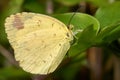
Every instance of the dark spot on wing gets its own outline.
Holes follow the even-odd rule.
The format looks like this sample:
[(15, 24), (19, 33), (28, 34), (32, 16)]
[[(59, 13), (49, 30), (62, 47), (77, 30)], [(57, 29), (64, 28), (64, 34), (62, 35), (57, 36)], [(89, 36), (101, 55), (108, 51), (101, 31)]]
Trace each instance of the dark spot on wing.
[(68, 39), (66, 36), (65, 39)]
[(58, 28), (61, 30), (61, 27)]
[(31, 49), (27, 48), (24, 50), (31, 51), (29, 50)]
[(33, 33), (34, 37), (36, 37), (38, 35), (35, 33)]
[(42, 43), (44, 43), (44, 40), (41, 40)]
[(42, 48), (46, 48), (47, 47), (44, 40), (41, 40), (42, 44), (42, 46), (41, 44)]
[(40, 26), (40, 25), (42, 21), (40, 20), (37, 21), (38, 26)]
[(52, 23), (52, 28), (54, 25), (54, 23)]
[(69, 37), (70, 37), (68, 32), (67, 34), (66, 32), (66, 36)]
[(51, 59), (53, 57), (51, 53), (50, 55)]
[(45, 59), (44, 61), (43, 59), (43, 63), (46, 63)]
[(61, 44), (58, 45), (61, 46)]
[(54, 32), (53, 36), (55, 37), (56, 35)]
[(43, 48), (47, 48), (47, 46), (45, 45), (43, 45)]
[(41, 23), (43, 21), (39, 20), (37, 20)]
[(13, 26), (17, 28), (18, 29), (23, 29), (24, 28), (24, 24), (21, 19), (20, 16), (16, 15), (14, 17)]

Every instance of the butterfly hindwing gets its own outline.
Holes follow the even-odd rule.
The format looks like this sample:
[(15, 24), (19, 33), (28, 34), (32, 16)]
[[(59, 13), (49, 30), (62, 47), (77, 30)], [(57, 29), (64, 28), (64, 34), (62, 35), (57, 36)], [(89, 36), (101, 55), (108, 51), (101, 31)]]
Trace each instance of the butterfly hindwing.
[(64, 24), (56, 19), (53, 18), (45, 15), (32, 13), (19, 13), (15, 15), (13, 15), (11, 16), (6, 19), (5, 27), (6, 31), (9, 41), (13, 48), (15, 53), (15, 57), (17, 61), (19, 61), (20, 66), (26, 71), (29, 72), (36, 74), (47, 74), (52, 72), (55, 70), (62, 60), (64, 56), (68, 50), (70, 46), (70, 43), (68, 43), (72, 40), (72, 36), (70, 32)]

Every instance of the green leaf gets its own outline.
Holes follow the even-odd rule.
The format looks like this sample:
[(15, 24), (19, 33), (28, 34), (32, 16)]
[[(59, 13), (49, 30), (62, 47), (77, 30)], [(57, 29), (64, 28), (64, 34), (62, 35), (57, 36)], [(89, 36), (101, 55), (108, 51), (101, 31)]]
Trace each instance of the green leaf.
[(95, 4), (95, 5), (100, 7), (109, 5), (109, 4), (113, 2), (109, 0), (86, 0), (89, 2)]
[[(57, 70), (57, 74), (58, 76), (62, 76), (63, 78), (63, 80), (75, 80), (76, 78), (76, 76), (75, 75), (79, 72), (81, 67), (84, 65), (86, 65), (86, 62), (87, 64), (85, 57), (86, 59), (86, 54), (85, 53), (81, 53), (79, 56), (79, 57), (72, 59), (70, 57), (70, 59), (69, 63), (67, 63), (63, 66)], [(67, 58), (67, 60), (68, 60), (68, 59)]]
[(24, 0), (10, 0), (9, 5), (5, 7), (7, 8), (1, 13), (0, 18), (0, 44), (5, 45), (9, 44), (8, 43), (8, 41), (6, 37), (5, 29), (4, 28), (5, 18), (14, 13), (20, 12), (21, 11), (21, 7), (23, 3)]
[(81, 3), (79, 2), (84, 0), (54, 0), (65, 5), (70, 6), (75, 5)]
[(108, 6), (101, 7), (98, 9), (95, 15), (96, 19), (97, 18), (101, 25), (101, 28), (103, 28), (113, 24), (115, 24), (115, 23), (120, 21), (120, 1), (116, 2), (112, 4), (106, 5)]
[(25, 10), (38, 13), (45, 13), (46, 9), (46, 3), (41, 1), (41, 2), (33, 0), (25, 0), (24, 5), (23, 6)]
[(94, 28), (93, 24), (85, 28), (82, 32), (81, 34), (80, 32), (80, 35), (77, 41), (78, 42), (71, 46), (71, 47), (69, 51), (69, 55), (70, 53), (72, 57), (73, 56), (74, 58), (74, 56), (77, 57), (79, 53), (83, 52), (84, 51), (88, 48), (96, 44), (94, 43), (97, 41), (95, 41), (97, 34), (96, 35), (96, 30)]
[(30, 77), (30, 74), (23, 71), (23, 70), (15, 68), (16, 67), (4, 67), (6, 68), (1, 68), (0, 71), (0, 78), (2, 78), (6, 80), (7, 79), (11, 78), (15, 78), (16, 76), (16, 78), (25, 77)]
[(4, 15), (8, 15), (7, 16), (12, 14), (15, 13), (20, 12), (21, 11), (21, 7), (24, 1), (25, 0), (10, 0), (9, 5), (8, 5), (6, 10), (4, 11)]
[(57, 8), (55, 8), (54, 12), (55, 14), (64, 13), (69, 11), (69, 7), (65, 6), (57, 6)]
[(97, 39), (97, 40), (100, 45), (101, 42), (101, 44), (105, 43), (109, 44), (107, 43), (110, 43), (115, 40), (119, 38), (120, 37), (119, 32), (120, 34), (120, 23), (114, 23), (116, 24), (112, 25), (106, 27), (101, 30), (96, 39)]
[[(67, 25), (68, 25), (70, 21), (70, 24), (74, 26), (73, 30), (72, 30), (74, 34), (77, 39), (76, 43), (73, 45), (71, 47), (69, 51), (70, 56), (74, 56), (80, 53), (81, 52), (82, 52), (94, 44), (95, 44), (94, 42), (94, 38), (95, 38), (99, 30), (100, 26), (99, 22), (93, 17), (89, 15), (82, 13), (77, 13), (73, 16), (74, 13), (68, 13), (64, 14), (61, 14), (53, 16), (55, 17), (63, 22)], [(72, 20), (71, 18), (72, 16)]]
[(117, 1), (113, 3), (103, 7), (100, 7), (97, 11), (95, 15), (95, 16), (99, 21), (101, 26), (101, 30), (100, 33), (99, 33), (97, 38), (96, 38), (98, 42), (99, 43), (103, 45), (104, 45), (104, 43), (110, 44), (111, 42), (119, 38), (120, 36), (119, 34), (120, 30), (120, 23), (119, 25), (120, 19), (120, 10), (119, 12), (120, 5), (120, 1)]
[(93, 25), (95, 30), (96, 30), (96, 33), (99, 31), (100, 25), (98, 21), (93, 17), (87, 14), (83, 13), (63, 13), (65, 14), (60, 14), (54, 15), (52, 16), (58, 19), (68, 26), (73, 25), (74, 26), (72, 30), (74, 33), (74, 34), (78, 34), (76, 33), (80, 32), (87, 27), (92, 24), (95, 24)]

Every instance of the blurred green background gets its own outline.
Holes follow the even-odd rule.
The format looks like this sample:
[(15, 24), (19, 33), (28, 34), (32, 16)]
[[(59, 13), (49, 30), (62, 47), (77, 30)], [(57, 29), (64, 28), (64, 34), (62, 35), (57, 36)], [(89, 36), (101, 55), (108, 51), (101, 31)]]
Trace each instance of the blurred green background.
[[(111, 25), (117, 25), (120, 20), (120, 1), (118, 0), (0, 0), (0, 80), (120, 80), (120, 66), (119, 51), (120, 53), (119, 46), (120, 48), (119, 44), (120, 30), (118, 26), (117, 30), (115, 27), (111, 27)], [(69, 52), (68, 52), (70, 56), (72, 56), (72, 59), (67, 56), (65, 56), (65, 58), (58, 69), (53, 73), (48, 75), (36, 75), (28, 73), (22, 70), (14, 59), (13, 49), (11, 47), (8, 41), (6, 36), (4, 24), (5, 22), (5, 18), (17, 12), (30, 12), (39, 13), (52, 16), (62, 21), (67, 25), (70, 20), (68, 17), (70, 18), (75, 12), (79, 12), (78, 16), (72, 17), (76, 19), (71, 19), (71, 25), (72, 23), (75, 27), (73, 32), (77, 33), (76, 32), (80, 30), (78, 29), (84, 30), (83, 33), (79, 34), (75, 34), (78, 38), (82, 38), (83, 39), (79, 39), (80, 43), (79, 42), (77, 43), (81, 46), (72, 46)], [(93, 30), (88, 27), (87, 30), (85, 27), (90, 25), (90, 23), (94, 23), (95, 24), (94, 28), (96, 29), (95, 34), (98, 34), (101, 30), (101, 32), (96, 38), (96, 35), (92, 34)], [(73, 57), (74, 55), (78, 54), (77, 51), (79, 52), (79, 56)], [(112, 45), (105, 45), (109, 43)], [(71, 13), (69, 14), (63, 14), (65, 13)], [(87, 35), (90, 33), (92, 35)], [(97, 46), (93, 46), (96, 45), (97, 43)], [(82, 19), (80, 20), (77, 19)], [(82, 34), (83, 36), (80, 35)], [(94, 38), (95, 35), (95, 40)]]

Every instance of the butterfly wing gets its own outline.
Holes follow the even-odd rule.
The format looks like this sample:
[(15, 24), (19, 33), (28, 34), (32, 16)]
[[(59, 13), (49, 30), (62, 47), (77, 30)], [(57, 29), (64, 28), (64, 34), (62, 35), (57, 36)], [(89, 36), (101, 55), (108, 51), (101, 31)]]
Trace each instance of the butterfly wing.
[(72, 36), (70, 32), (64, 24), (57, 20), (48, 16), (42, 15), (43, 14), (25, 13), (19, 13), (15, 15), (13, 15), (11, 16), (6, 19), (5, 27), (6, 31), (9, 41), (14, 49), (15, 55), (16, 60), (19, 61), (20, 66), (26, 71), (29, 72), (36, 74), (47, 74), (52, 72), (55, 70), (62, 60), (64, 56), (68, 50), (70, 46), (70, 43), (68, 43), (72, 40)]

